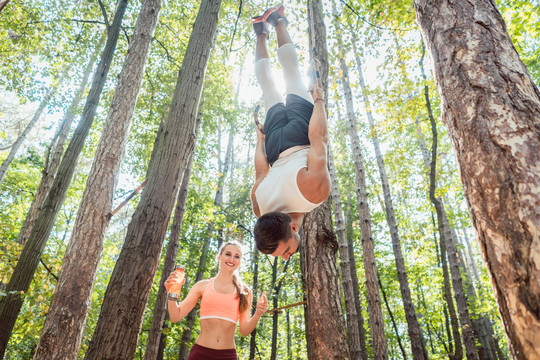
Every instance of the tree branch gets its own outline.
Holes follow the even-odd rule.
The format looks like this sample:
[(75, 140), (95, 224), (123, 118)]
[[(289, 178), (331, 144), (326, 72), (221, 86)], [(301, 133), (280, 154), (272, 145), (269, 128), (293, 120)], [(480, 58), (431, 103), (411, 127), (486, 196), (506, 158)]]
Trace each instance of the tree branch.
[(170, 54), (167, 48), (155, 37), (154, 36), (154, 40), (165, 50), (167, 57), (167, 59), (173, 63), (173, 64), (179, 68), (181, 67)]
[(58, 278), (49, 268), (43, 261), (40, 257), (40, 261), (41, 263), (46, 269), (50, 274), (50, 275), (54, 277), (57, 282), (58, 280)]
[(229, 48), (229, 52), (233, 51), (232, 50), (232, 46), (235, 35), (237, 30), (238, 22), (242, 12), (242, 6), (243, 2), (244, 1), (240, 0), (239, 4), (238, 13), (235, 23), (235, 25)]
[(110, 26), (107, 15), (106, 10), (101, 0), (98, 0), (99, 5), (102, 12), (107, 29), (108, 31), (110, 28)]

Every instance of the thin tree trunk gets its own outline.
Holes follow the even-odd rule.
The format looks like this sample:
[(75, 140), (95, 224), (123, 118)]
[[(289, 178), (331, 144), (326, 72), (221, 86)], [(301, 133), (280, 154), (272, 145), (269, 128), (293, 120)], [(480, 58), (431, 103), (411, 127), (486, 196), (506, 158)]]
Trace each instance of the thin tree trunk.
[(356, 303), (359, 301), (359, 294), (354, 292), (350, 263), (348, 243), (347, 238), (343, 213), (339, 191), (339, 186), (337, 178), (337, 174), (331, 149), (329, 146), (328, 155), (328, 160), (331, 182), (331, 194), (334, 207), (334, 213), (336, 221), (336, 231), (339, 245), (340, 261), (340, 265), (342, 277), (342, 285), (344, 290), (344, 294), (349, 345), (350, 354), (352, 359), (360, 359), (367, 360), (367, 357), (363, 357), (360, 341), (359, 316), (357, 312), (358, 307)]
[(347, 115), (349, 122), (349, 133), (351, 140), (353, 158), (355, 169), (356, 192), (359, 212), (360, 216), (360, 223), (362, 238), (362, 242), (368, 301), (369, 320), (372, 336), (374, 357), (378, 359), (388, 359), (387, 349), (378, 283), (378, 280), (371, 226), (371, 221), (367, 196), (366, 186), (365, 171), (363, 161), (363, 156), (357, 131), (356, 117), (351, 103), (347, 107)]
[[(463, 352), (458, 320), (451, 292), (450, 279), (446, 254), (446, 239), (450, 234), (449, 230), (444, 225), (445, 221), (439, 221), (437, 226), (432, 216), (433, 225), (439, 230), (439, 235), (440, 257), (437, 251), (443, 274), (443, 288), (444, 298), (448, 308), (448, 315), (445, 317), (447, 325), (447, 334), (449, 342), (449, 355), (451, 360), (460, 360), (463, 356)], [(431, 170), (431, 162), (425, 141), (419, 127), (418, 117), (416, 120), (416, 126), (419, 142), (423, 156), (425, 166), (428, 171), (428, 177)], [(438, 216), (439, 211), (441, 214), (441, 218), (445, 218), (445, 210), (443, 206), (436, 210)], [(448, 316), (450, 317), (450, 326), (448, 323)], [(420, 65), (423, 66), (423, 57)], [(428, 108), (428, 114), (430, 111), (430, 104)], [(427, 107), (430, 102), (426, 102)], [(428, 95), (425, 99), (429, 99)], [(453, 342), (449, 341), (453, 338)], [(455, 352), (453, 350), (455, 344)], [(433, 185), (435, 190), (436, 185)]]
[[(471, 311), (474, 315), (471, 319), (471, 324), (477, 339), (477, 349), (479, 358), (483, 360), (496, 360), (496, 355), (493, 348), (491, 346), (491, 342), (484, 324), (485, 314), (478, 313), (480, 307), (477, 305), (482, 303), (483, 299), (478, 297), (474, 284), (473, 278), (470, 267), (468, 267), (465, 258), (465, 254), (458, 248), (457, 250), (460, 273), (464, 276), (464, 285), (467, 290), (468, 303), (473, 307)], [(455, 228), (452, 228), (452, 237), (455, 244), (460, 245), (459, 240)]]
[[(189, 188), (194, 153), (190, 157), (182, 178), (182, 182), (178, 193), (174, 216), (168, 243), (157, 295), (152, 320), (148, 337), (145, 355), (145, 360), (155, 360), (158, 356), (159, 347), (161, 346), (161, 336), (167, 312), (167, 293), (164, 284), (170, 274), (174, 269), (179, 247), (179, 241)], [(200, 113), (196, 124), (195, 135), (195, 139), (197, 139), (198, 132), (201, 120), (200, 121)]]
[[(221, 163), (221, 147), (218, 143), (218, 157), (219, 167), (218, 188), (214, 197), (214, 205), (221, 208), (223, 200), (223, 192), (222, 187), (228, 172), (230, 159), (230, 154), (232, 151), (232, 145), (234, 137), (232, 131), (233, 126), (231, 124), (231, 130), (225, 158), (224, 164)], [(186, 319), (186, 323), (182, 337), (179, 353), (179, 359), (187, 359), (189, 354), (191, 342), (191, 336), (196, 317), (196, 311), (194, 308), (188, 315)], [(210, 221), (207, 228), (207, 237), (203, 246), (200, 259), (195, 282), (202, 280), (206, 269), (206, 264), (210, 243), (215, 229), (214, 224)], [(217, 248), (219, 249), (221, 245), (221, 236), (217, 235), (218, 241)]]
[(178, 190), (179, 178), (183, 173), (194, 148), (194, 137), (195, 125), (207, 64), (217, 25), (221, 0), (204, 0), (201, 4), (186, 51), (167, 121), (160, 127), (150, 161), (146, 177), (148, 181), (138, 206), (128, 227), (125, 241), (105, 294), (101, 311), (92, 340), (86, 354), (86, 359), (131, 359), (135, 352), (145, 307), (159, 262), (162, 246)]
[(93, 121), (99, 100), (113, 57), (120, 29), (121, 21), (127, 5), (127, 0), (120, 0), (113, 22), (108, 34), (107, 42), (98, 67), (94, 76), (92, 85), (78, 126), (59, 166), (57, 174), (34, 226), (7, 287), (6, 292), (16, 292), (0, 299), (0, 321), (3, 325), (0, 329), (0, 358), (4, 354), (7, 343), (23, 302), (19, 292), (27, 292), (50, 233), (65, 197), (74, 172), (77, 161)]
[[(271, 283), (273, 308), (275, 309), (279, 307), (279, 296), (281, 288), (283, 284), (284, 277), (277, 273), (278, 267), (278, 257), (274, 257), (274, 262), (272, 268), (272, 281)], [(272, 314), (272, 333), (271, 350), (271, 354), (270, 359), (275, 360), (277, 357), (278, 326), (278, 319), (279, 311), (274, 311)], [(285, 274), (290, 263), (287, 260), (283, 269), (283, 273)], [(278, 274), (281, 278), (277, 284)], [(255, 300), (255, 295), (253, 297)]]
[[(258, 287), (258, 283), (259, 263), (258, 265), (259, 252), (254, 245), (253, 254), (253, 258), (252, 262), (254, 267), (253, 270), (253, 284), (252, 291), (253, 295), (252, 300), (252, 309), (251, 313), (252, 317), (256, 310), (257, 298)], [(256, 344), (256, 340), (257, 328), (255, 328), (251, 334), (250, 339), (250, 347), (249, 360), (254, 360), (255, 358)]]
[[(474, 360), (478, 358), (476, 347), (475, 336), (469, 314), (467, 299), (464, 292), (463, 279), (462, 279), (460, 270), (457, 250), (457, 246), (451, 234), (451, 229), (445, 212), (438, 210), (437, 213), (441, 213), (438, 221), (442, 221), (445, 223), (444, 227), (449, 235), (446, 239), (446, 243), (448, 258), (450, 265), (450, 271), (452, 279), (453, 288), (457, 306), (462, 333), (466, 351), (467, 360)], [(444, 206), (441, 201), (433, 196), (438, 207), (442, 209)]]
[[(493, 0), (476, 0), (462, 2), (414, 0), (419, 25), (433, 60), (436, 83), (441, 97), (442, 118), (449, 130), (457, 156), (461, 176), (473, 223), (477, 231), (482, 252), (487, 263), (500, 314), (506, 331), (512, 356), (516, 359), (540, 360), (540, 347), (538, 337), (540, 330), (540, 286), (540, 211), (540, 124), (540, 92), (519, 57), (506, 30), (504, 22)], [(456, 41), (456, 33), (460, 40)]]
[(167, 337), (169, 327), (167, 323), (167, 322), (169, 318), (167, 313), (166, 312), (165, 318), (161, 326), (162, 330), (159, 337), (159, 345), (156, 360), (163, 360), (164, 358), (164, 352), (166, 347)]
[(356, 263), (354, 249), (353, 236), (351, 214), (350, 207), (347, 207), (347, 222), (346, 226), (347, 232), (347, 240), (348, 244), (350, 265), (353, 289), (356, 299), (355, 304), (356, 308), (356, 312), (358, 316), (358, 324), (360, 340), (361, 353), (362, 359), (368, 359), (368, 353), (366, 343), (366, 337), (364, 327), (364, 320), (362, 310), (361, 298), (360, 294)]
[(462, 229), (463, 233), (463, 237), (467, 250), (467, 252), (471, 266), (473, 270), (474, 277), (479, 287), (481, 283), (481, 282), (478, 270), (475, 259), (474, 258), (472, 249), (471, 244), (468, 237), (464, 227)]
[(9, 2), (11, 0), (0, 0), (0, 12), (2, 11)]
[[(424, 53), (423, 51), (420, 64), (422, 74), (424, 81), (424, 93), (426, 104), (427, 113), (430, 120), (432, 133), (432, 148), (430, 172), (430, 182), (429, 197), (436, 210), (439, 227), (442, 231), (440, 235), (445, 244), (444, 244), (450, 265), (450, 270), (456, 302), (458, 309), (460, 324), (466, 351), (466, 356), (468, 360), (473, 360), (477, 359), (477, 354), (473, 330), (468, 311), (467, 300), (464, 293), (462, 280), (459, 268), (457, 256), (457, 246), (453, 240), (450, 226), (442, 200), (435, 196), (436, 182), (436, 171), (438, 138), (436, 124), (432, 111), (429, 95), (429, 89), (426, 82), (426, 78), (423, 65)], [(441, 242), (441, 251), (443, 251)], [(444, 257), (444, 253), (440, 254)]]
[(49, 103), (56, 93), (57, 90), (67, 75), (70, 69), (67, 66), (55, 82), (49, 89), (40, 103), (37, 109), (32, 118), (25, 128), (20, 136), (16, 140), (11, 147), (10, 151), (7, 157), (0, 166), (0, 187), (11, 163), (15, 157), (20, 147), (30, 132), (34, 127), (43, 113), (45, 109), (49, 104)]
[(406, 352), (402, 343), (401, 340), (398, 329), (395, 319), (388, 302), (384, 289), (380, 280), (380, 277), (378, 277), (378, 284), (382, 294), (385, 305), (390, 317), (398, 343), (403, 359), (407, 359)]
[(102, 37), (86, 67), (80, 86), (76, 92), (71, 104), (66, 112), (48, 149), (46, 162), (42, 171), (43, 175), (29, 210), (18, 235), (17, 242), (24, 245), (29, 237), (33, 227), (56, 175), (58, 167), (64, 151), (64, 146), (70, 131), (72, 122), (75, 116), (84, 92), (87, 86), (88, 80), (102, 46), (105, 36)]
[[(271, 351), (270, 360), (276, 360), (277, 354), (277, 346), (278, 324), (278, 311), (274, 311), (272, 314), (272, 328), (271, 347)], [(272, 268), (272, 277), (271, 288), (273, 289), (272, 296), (272, 300), (273, 308), (275, 309), (279, 307), (278, 296), (279, 298), (279, 288), (280, 287), (276, 286), (277, 274), (278, 257), (274, 257), (274, 260)]]
[[(314, 360), (321, 359), (350, 359), (347, 343), (347, 338), (340, 298), (337, 263), (337, 251), (338, 245), (332, 227), (330, 201), (328, 200), (319, 207), (306, 215), (305, 220), (301, 258), (303, 277), (306, 291), (307, 305), (305, 310), (307, 350), (309, 358)], [(328, 94), (328, 59), (326, 41), (326, 29), (322, 9), (322, 0), (308, 0), (308, 14), (310, 49), (316, 49), (317, 54), (312, 54), (312, 58), (317, 58), (321, 65), (320, 71), (324, 94)]]
[[(183, 360), (187, 360), (190, 351), (191, 345), (191, 339), (193, 328), (196, 318), (197, 313), (197, 309), (195, 307), (186, 317), (186, 325), (184, 329), (180, 343), (179, 354), (179, 359)], [(200, 257), (199, 262), (198, 268), (194, 284), (203, 279), (204, 273), (206, 266), (211, 239), (210, 231), (203, 244)]]
[[(359, 79), (366, 115), (370, 126), (372, 139), (384, 196), (384, 205), (387, 223), (389, 227), (400, 288), (404, 306), (405, 316), (408, 327), (408, 331), (413, 359), (418, 360), (427, 360), (428, 356), (421, 330), (417, 317), (415, 308), (412, 298), (403, 255), (401, 248), (401, 242), (395, 214), (392, 201), (390, 188), (383, 157), (380, 149), (378, 137), (375, 127), (375, 122), (371, 111), (371, 107), (361, 65), (362, 61), (356, 48), (356, 43), (353, 42)], [(350, 86), (348, 83), (348, 77), (344, 76), (342, 81), (346, 82), (350, 93)], [(348, 66), (342, 58), (342, 69)]]
[(114, 94), (104, 128), (82, 198), (72, 236), (67, 248), (63, 266), (46, 319), (34, 359), (49, 359), (53, 357), (57, 359), (75, 358), (79, 350), (90, 302), (96, 271), (103, 249), (105, 234), (111, 217), (110, 213), (125, 145), (143, 78), (154, 33), (159, 17), (161, 6), (161, 0), (145, 0), (142, 5), (122, 70), (118, 78), (118, 84)]

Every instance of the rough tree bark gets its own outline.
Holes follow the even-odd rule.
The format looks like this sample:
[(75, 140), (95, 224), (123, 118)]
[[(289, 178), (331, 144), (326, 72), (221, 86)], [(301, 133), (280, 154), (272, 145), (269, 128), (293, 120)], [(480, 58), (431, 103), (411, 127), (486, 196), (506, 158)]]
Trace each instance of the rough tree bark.
[(111, 217), (110, 213), (125, 145), (147, 62), (151, 44), (161, 8), (161, 0), (144, 0), (141, 8), (122, 70), (118, 78), (118, 84), (113, 97), (104, 128), (88, 178), (75, 223), (72, 236), (67, 248), (64, 262), (37, 348), (34, 359), (61, 359), (77, 357), (90, 303), (95, 275), (102, 252), (105, 235)]
[[(301, 258), (303, 277), (306, 291), (307, 303), (305, 310), (307, 351), (310, 359), (350, 359), (343, 313), (340, 300), (339, 281), (337, 265), (337, 242), (332, 227), (330, 201), (328, 200), (319, 207), (306, 215), (305, 220)], [(326, 40), (326, 29), (323, 16), (321, 0), (308, 0), (308, 13), (310, 49), (316, 49), (317, 54), (311, 54), (313, 58), (317, 58), (321, 65), (320, 70), (324, 93), (327, 94), (328, 62)]]
[(201, 4), (186, 51), (174, 93), (170, 112), (166, 121), (160, 126), (150, 161), (146, 177), (148, 181), (138, 206), (127, 229), (126, 238), (106, 291), (95, 331), (86, 355), (85, 359), (131, 359), (135, 352), (145, 307), (159, 262), (160, 254), (179, 186), (179, 178), (184, 171), (189, 157), (193, 151), (195, 125), (203, 83), (221, 5), (221, 0), (204, 0)]
[(118, 5), (113, 22), (108, 32), (108, 38), (97, 69), (93, 79), (92, 85), (79, 123), (61, 162), (56, 176), (27, 242), (24, 247), (6, 290), (8, 292), (16, 292), (0, 299), (0, 321), (3, 325), (0, 329), (0, 358), (4, 354), (7, 343), (23, 302), (21, 292), (27, 291), (37, 267), (48, 238), (66, 194), (74, 172), (77, 161), (95, 116), (100, 97), (114, 54), (122, 20), (127, 4), (127, 0), (120, 0)]
[(336, 231), (339, 245), (340, 263), (345, 304), (349, 347), (351, 359), (357, 359), (368, 360), (366, 355), (362, 350), (361, 339), (360, 332), (361, 334), (359, 315), (357, 312), (358, 307), (356, 303), (359, 302), (359, 293), (355, 291), (352, 278), (352, 270), (350, 264), (350, 254), (346, 231), (344, 218), (339, 190), (339, 186), (337, 174), (331, 149), (329, 145), (328, 154), (328, 162), (331, 181), (331, 195), (333, 204), (336, 223)]
[(75, 116), (84, 92), (87, 86), (88, 80), (102, 46), (105, 37), (104, 35), (101, 39), (84, 71), (81, 83), (74, 97), (59, 126), (56, 134), (47, 151), (47, 156), (42, 173), (43, 174), (29, 210), (17, 237), (17, 242), (24, 245), (29, 237), (36, 219), (42, 207), (57, 172), (58, 166), (64, 152), (64, 146), (70, 131), (72, 122)]
[(540, 93), (519, 57), (506, 30), (504, 22), (493, 0), (476, 0), (462, 2), (414, 0), (419, 25), (432, 58), (436, 83), (440, 94), (443, 120), (447, 126), (456, 152), (465, 193), (474, 226), (478, 233), (480, 245), (489, 271), (499, 310), (507, 335), (512, 356), (517, 359), (540, 360), (540, 217), (540, 106)]

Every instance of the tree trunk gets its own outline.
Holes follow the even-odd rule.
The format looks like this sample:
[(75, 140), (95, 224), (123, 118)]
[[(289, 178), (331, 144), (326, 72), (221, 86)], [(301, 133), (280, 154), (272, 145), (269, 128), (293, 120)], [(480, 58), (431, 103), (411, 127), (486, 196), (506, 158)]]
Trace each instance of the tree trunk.
[[(407, 275), (395, 213), (393, 207), (390, 188), (383, 157), (380, 148), (378, 136), (375, 127), (375, 122), (371, 111), (371, 107), (361, 65), (362, 61), (356, 48), (355, 42), (353, 42), (355, 53), (360, 86), (366, 114), (371, 130), (371, 134), (384, 196), (384, 205), (387, 223), (389, 227), (399, 283), (404, 306), (405, 316), (408, 327), (408, 331), (413, 359), (418, 360), (427, 360), (428, 356), (421, 330), (417, 317), (415, 308), (412, 298)], [(342, 81), (349, 87), (350, 94), (350, 86), (348, 83), (349, 78), (344, 76)], [(342, 65), (342, 69), (348, 65), (341, 59)]]
[[(228, 171), (230, 158), (230, 154), (232, 151), (233, 136), (230, 136), (225, 158), (225, 163), (221, 164), (221, 158), (220, 151), (221, 147), (218, 142), (218, 165), (219, 169), (218, 186), (214, 199), (214, 205), (217, 207), (222, 207), (223, 195), (222, 187)], [(191, 348), (191, 336), (196, 317), (196, 309), (193, 309), (188, 315), (186, 319), (186, 323), (182, 337), (180, 346), (179, 355), (179, 359), (187, 359)], [(209, 248), (214, 230), (214, 224), (209, 221), (207, 229), (207, 236), (203, 245), (200, 258), (195, 282), (202, 280), (205, 272)], [(219, 239), (217, 247), (219, 249), (221, 245)]]
[[(443, 274), (443, 288), (444, 298), (447, 305), (449, 314), (451, 327), (447, 325), (447, 334), (449, 340), (454, 339), (453, 343), (450, 341), (449, 352), (449, 356), (451, 360), (460, 360), (463, 356), (463, 352), (461, 338), (457, 316), (451, 292), (450, 279), (446, 254), (446, 240), (450, 235), (450, 231), (444, 226), (445, 222), (440, 220), (436, 226), (433, 218), (433, 225), (437, 227), (439, 234), (440, 258), (440, 264)], [(419, 128), (418, 117), (416, 120), (416, 126), (419, 142), (422, 152), (425, 166), (428, 171), (428, 177), (431, 170), (431, 163), (424, 138)], [(435, 207), (438, 217), (441, 212), (441, 218), (446, 218), (446, 213), (444, 207), (439, 206), (440, 200)], [(427, 91), (429, 90), (425, 87), (425, 91), (426, 103), (428, 114), (431, 114), (431, 108)], [(423, 57), (421, 63), (421, 69), (423, 66)], [(433, 184), (433, 192), (436, 186)], [(454, 346), (455, 344), (455, 351), (452, 350)], [(444, 317), (448, 320), (448, 316)], [(450, 334), (450, 327), (452, 331)]]
[(204, 0), (201, 4), (186, 51), (183, 63), (179, 75), (167, 121), (160, 126), (150, 161), (146, 177), (148, 181), (138, 206), (128, 227), (125, 241), (105, 294), (101, 311), (92, 340), (86, 354), (86, 359), (131, 359), (135, 352), (145, 307), (159, 262), (162, 246), (178, 190), (179, 178), (183, 173), (194, 148), (195, 125), (204, 78), (211, 47), (217, 26), (221, 0)]
[(378, 280), (371, 226), (371, 222), (365, 180), (365, 172), (359, 138), (357, 131), (356, 117), (351, 105), (347, 106), (347, 115), (349, 122), (349, 132), (351, 140), (352, 150), (352, 155), (355, 167), (356, 192), (360, 219), (365, 273), (368, 298), (369, 323), (372, 331), (373, 351), (376, 359), (388, 359), (386, 340), (384, 330), (384, 323), (382, 315), (381, 303), (378, 285)]
[(106, 45), (101, 57), (100, 63), (94, 76), (92, 85), (78, 126), (59, 166), (57, 174), (34, 226), (6, 289), (7, 292), (12, 291), (18, 293), (9, 295), (0, 299), (0, 321), (3, 325), (0, 330), (0, 357), (3, 356), (10, 335), (23, 302), (20, 292), (27, 292), (42, 253), (61, 206), (64, 200), (75, 169), (77, 161), (93, 121), (100, 97), (113, 57), (120, 29), (121, 21), (127, 5), (127, 0), (120, 0), (113, 22), (109, 31)]
[[(404, 307), (413, 358), (417, 360), (427, 360), (428, 358), (417, 317), (414, 305), (412, 301), (405, 265), (401, 248), (399, 234), (391, 197), (390, 189), (383, 158), (380, 149), (378, 137), (376, 133), (373, 116), (371, 112), (371, 108), (367, 91), (363, 76), (360, 57), (356, 48), (355, 42), (353, 41), (354, 50), (356, 58), (359, 81), (362, 93), (365, 110), (371, 130), (372, 140), (376, 157), (384, 195), (384, 206), (392, 240), (394, 254), (398, 276)], [(340, 57), (341, 81), (345, 96), (348, 117), (350, 118), (355, 116), (351, 87), (349, 81), (349, 69), (344, 57)], [(338, 22), (338, 42), (340, 49), (340, 53), (343, 53)]]
[[(468, 311), (467, 300), (464, 293), (462, 280), (458, 263), (457, 254), (457, 246), (453, 240), (451, 229), (442, 200), (435, 196), (436, 184), (436, 174), (437, 152), (438, 138), (436, 122), (433, 116), (429, 95), (429, 89), (426, 82), (426, 77), (423, 66), (424, 52), (420, 63), (422, 76), (424, 80), (424, 94), (426, 103), (426, 107), (431, 126), (433, 143), (432, 146), (430, 170), (430, 180), (429, 197), (436, 210), (441, 239), (445, 242), (446, 253), (450, 264), (450, 270), (457, 307), (458, 307), (459, 319), (466, 351), (466, 356), (468, 360), (473, 360), (477, 359), (477, 353), (475, 343), (474, 335)], [(442, 256), (444, 259), (444, 253), (442, 247), (443, 242), (441, 240), (441, 248)]]
[(67, 248), (63, 266), (46, 319), (34, 359), (50, 359), (52, 355), (56, 359), (75, 358), (79, 350), (91, 298), (96, 271), (103, 249), (105, 234), (111, 217), (110, 213), (125, 145), (147, 62), (153, 36), (158, 20), (161, 7), (161, 0), (145, 0), (142, 5), (122, 70), (118, 78), (118, 84), (113, 98), (79, 208), (71, 239)]
[(406, 353), (403, 344), (402, 344), (397, 325), (395, 319), (388, 302), (384, 289), (380, 280), (380, 277), (378, 277), (378, 284), (382, 293), (386, 308), (388, 312), (393, 326), (401, 353), (404, 360), (407, 359)]
[[(252, 300), (252, 308), (251, 315), (253, 316), (256, 310), (257, 301), (258, 283), (258, 269), (259, 263), (258, 265), (259, 252), (254, 245), (253, 254), (253, 258), (252, 262), (253, 266), (253, 284), (252, 291), (253, 295)], [(255, 360), (256, 342), (256, 338), (257, 328), (255, 328), (251, 334), (250, 339), (250, 347), (249, 360)]]
[[(168, 243), (163, 267), (155, 303), (151, 326), (148, 337), (145, 355), (145, 360), (155, 360), (158, 356), (159, 347), (161, 346), (161, 336), (167, 312), (167, 293), (164, 284), (171, 272), (174, 271), (179, 245), (179, 241), (189, 188), (189, 184), (191, 176), (192, 165), (194, 154), (190, 157), (182, 178), (182, 182), (180, 187), (175, 208), (175, 212)], [(196, 124), (195, 135), (196, 140), (198, 132), (200, 124), (200, 114)]]
[[(338, 247), (335, 235), (332, 228), (331, 210), (329, 200), (319, 207), (306, 215), (305, 220), (301, 258), (303, 276), (306, 292), (307, 304), (305, 311), (307, 351), (309, 359), (349, 359), (346, 330), (340, 300), (339, 281), (336, 256)], [(310, 49), (316, 49), (317, 54), (312, 54), (312, 58), (317, 58), (321, 65), (320, 71), (324, 94), (328, 94), (327, 80), (328, 74), (328, 62), (326, 40), (326, 29), (323, 16), (321, 0), (308, 0), (308, 10)]]
[(22, 133), (11, 146), (10, 152), (7, 157), (0, 166), (0, 187), (11, 163), (15, 157), (20, 147), (25, 140), (27, 136), (34, 127), (43, 113), (43, 112), (55, 94), (58, 88), (62, 82), (69, 72), (69, 68), (65, 68), (63, 72), (55, 82), (49, 89), (40, 103), (37, 109), (32, 118), (25, 128)]
[(56, 175), (58, 167), (64, 152), (64, 145), (70, 132), (72, 122), (75, 116), (84, 92), (87, 86), (88, 80), (102, 46), (105, 37), (102, 36), (85, 70), (80, 86), (76, 92), (71, 104), (66, 112), (48, 149), (46, 161), (42, 172), (43, 174), (37, 190), (29, 210), (18, 235), (17, 242), (24, 245), (29, 237), (33, 227)]
[[(271, 347), (271, 351), (270, 360), (276, 360), (277, 354), (277, 346), (278, 324), (278, 311), (274, 311), (272, 314), (272, 328)], [(278, 296), (279, 298), (279, 288), (276, 284), (277, 277), (277, 273), (278, 257), (274, 257), (274, 260), (272, 268), (272, 277), (271, 288), (273, 289), (272, 296), (272, 304), (274, 309), (279, 308)]]
[(0, 0), (0, 12), (2, 11), (9, 2), (11, 0)]
[[(452, 277), (452, 281), (459, 317), (462, 333), (466, 351), (467, 360), (473, 360), (478, 358), (476, 347), (475, 336), (469, 314), (467, 299), (465, 295), (463, 281), (460, 270), (457, 250), (457, 246), (451, 234), (451, 230), (446, 213), (439, 210), (437, 210), (438, 215), (438, 221), (442, 221), (445, 223), (444, 228), (449, 234), (446, 244), (448, 258), (450, 265), (450, 272)], [(444, 206), (439, 199), (435, 199), (438, 204), (435, 205), (442, 209)]]
[(355, 305), (356, 307), (356, 312), (358, 316), (358, 324), (360, 340), (361, 353), (362, 359), (368, 359), (368, 353), (366, 343), (364, 325), (364, 320), (362, 312), (361, 295), (360, 297), (359, 285), (354, 249), (353, 236), (351, 215), (350, 206), (347, 209), (347, 222), (346, 226), (347, 232), (347, 238), (352, 281), (353, 289), (356, 299)]
[(331, 193), (336, 223), (336, 229), (339, 246), (340, 260), (340, 264), (344, 294), (349, 345), (350, 354), (352, 359), (359, 359), (368, 360), (362, 352), (360, 336), (358, 307), (356, 303), (359, 302), (359, 294), (354, 292), (354, 290), (349, 257), (350, 253), (347, 238), (343, 213), (339, 191), (339, 186), (337, 178), (337, 174), (331, 149), (329, 146), (328, 155), (328, 162), (331, 180)]
[(506, 331), (512, 356), (516, 359), (540, 360), (540, 286), (540, 195), (540, 93), (519, 57), (506, 30), (504, 22), (493, 1), (479, 0), (460, 2), (414, 0), (419, 25), (433, 60), (436, 83), (440, 94), (443, 120), (448, 127), (457, 156), (461, 176), (473, 223), (477, 231), (482, 251), (487, 263), (500, 314)]

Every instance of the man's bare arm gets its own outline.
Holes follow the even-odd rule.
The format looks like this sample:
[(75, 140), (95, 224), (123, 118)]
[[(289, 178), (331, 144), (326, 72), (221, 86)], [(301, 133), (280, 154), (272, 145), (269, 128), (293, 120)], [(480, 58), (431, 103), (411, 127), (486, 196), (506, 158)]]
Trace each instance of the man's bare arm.
[(255, 175), (255, 182), (251, 194), (252, 204), (253, 210), (256, 216), (260, 218), (260, 212), (258, 204), (256, 200), (255, 192), (259, 185), (262, 181), (267, 175), (269, 171), (270, 167), (265, 153), (265, 134), (264, 136), (262, 125), (257, 124), (257, 141), (255, 153), (254, 157)]
[(311, 90), (314, 101), (314, 106), (308, 130), (308, 136), (310, 140), (310, 149), (307, 156), (307, 170), (300, 173), (298, 180), (299, 188), (306, 199), (314, 203), (318, 203), (326, 200), (329, 195), (330, 187), (330, 180), (327, 165), (327, 157), (328, 135), (326, 112), (324, 105), (324, 95), (322, 90), (319, 85), (314, 85)]

